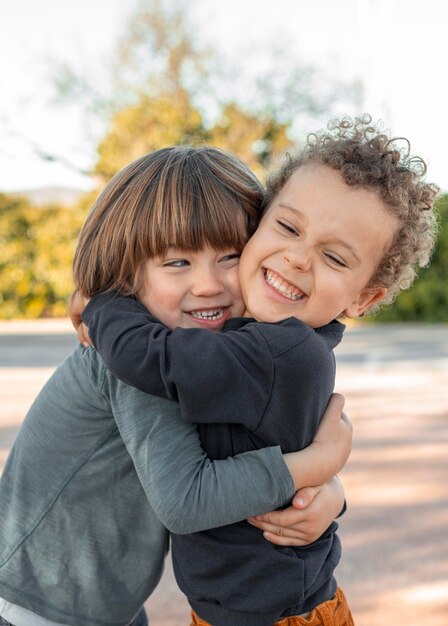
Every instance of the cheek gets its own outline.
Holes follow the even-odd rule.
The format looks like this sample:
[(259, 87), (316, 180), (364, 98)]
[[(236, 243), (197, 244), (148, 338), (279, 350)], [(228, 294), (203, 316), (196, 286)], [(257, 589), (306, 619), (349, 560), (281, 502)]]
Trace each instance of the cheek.
[(168, 313), (174, 312), (180, 308), (181, 298), (182, 300), (181, 294), (175, 290), (171, 292), (171, 291), (165, 289), (153, 292), (151, 300), (155, 303), (159, 310), (164, 310)]
[(250, 272), (250, 267), (246, 260), (246, 258), (242, 258), (240, 264), (239, 268), (238, 281), (238, 290), (241, 299), (245, 298), (247, 297), (248, 283), (248, 276)]
[(247, 243), (242, 252), (240, 260), (240, 269), (242, 265), (247, 266), (251, 266), (254, 262), (257, 255), (257, 243), (259, 236), (258, 230)]
[(179, 304), (179, 299), (174, 298), (169, 296), (169, 294), (163, 292), (159, 294), (153, 293), (144, 303), (150, 312), (152, 314), (164, 325), (172, 329), (183, 324), (181, 324), (182, 315)]
[(240, 305), (243, 301), (243, 297), (240, 280), (238, 274), (236, 278), (232, 283), (231, 288), (229, 289), (232, 299), (232, 301), (236, 304)]
[(155, 315), (160, 319), (161, 316), (170, 315), (175, 308), (179, 305), (179, 299), (177, 298), (175, 293), (171, 293), (166, 287), (163, 289), (158, 288), (157, 281), (151, 286), (147, 281), (142, 289), (139, 293), (139, 300)]
[(137, 299), (147, 308), (149, 308), (149, 304), (151, 297), (151, 288), (146, 279), (143, 283), (143, 285), (137, 294)]
[(335, 304), (348, 297), (350, 298), (352, 293), (358, 289), (358, 285), (350, 276), (335, 272), (327, 267), (326, 270), (320, 274), (320, 276), (316, 281), (315, 287), (322, 301), (333, 303)]
[(237, 295), (237, 296), (241, 294), (240, 279), (240, 267), (238, 266), (234, 268), (230, 277), (230, 288), (233, 293)]
[(240, 280), (240, 268), (239, 265), (227, 272), (225, 279), (224, 285), (229, 301), (229, 303), (232, 307), (233, 311), (233, 315), (240, 315), (244, 306)]

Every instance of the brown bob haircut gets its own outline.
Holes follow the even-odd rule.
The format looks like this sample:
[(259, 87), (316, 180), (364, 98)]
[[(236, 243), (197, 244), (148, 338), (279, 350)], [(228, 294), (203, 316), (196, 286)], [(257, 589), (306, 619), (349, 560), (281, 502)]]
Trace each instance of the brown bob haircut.
[(96, 201), (82, 228), (74, 258), (73, 271), (76, 288), (87, 298), (104, 291), (117, 291), (125, 295), (135, 295), (139, 290), (143, 265), (148, 258), (164, 254), (170, 246), (190, 251), (203, 249), (206, 245), (219, 250), (234, 248), (240, 251), (258, 224), (264, 193), (262, 186), (252, 172), (235, 156), (213, 147), (168, 147), (143, 156), (126, 167), (111, 179)]
[[(392, 138), (380, 130), (379, 126), (372, 123), (372, 117), (368, 114), (353, 119), (346, 117), (329, 122), (327, 130), (310, 134), (302, 151), (296, 155), (290, 155), (282, 167), (268, 179), (264, 207), (264, 211), (298, 168), (310, 164), (324, 165), (339, 172), (347, 185), (372, 191), (383, 201), (386, 208), (398, 219), (399, 225), (389, 250), (385, 254), (371, 279), (369, 287), (387, 287), (387, 293), (381, 304), (389, 304), (402, 289), (408, 288), (415, 278), (417, 268), (428, 264), (436, 241), (437, 222), (434, 210), (434, 202), (438, 190), (437, 186), (425, 182), (426, 164), (420, 157), (410, 156), (410, 144), (405, 138)], [(367, 312), (374, 312), (379, 306), (374, 304)], [(359, 219), (362, 219), (362, 205), (359, 209)]]

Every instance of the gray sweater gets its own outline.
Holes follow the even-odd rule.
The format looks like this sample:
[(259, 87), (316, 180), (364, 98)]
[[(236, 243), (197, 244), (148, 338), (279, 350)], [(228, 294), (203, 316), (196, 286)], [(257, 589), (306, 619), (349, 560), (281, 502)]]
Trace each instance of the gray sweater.
[(51, 620), (74, 626), (123, 626), (129, 623), (159, 581), (168, 544), (166, 527), (177, 533), (189, 533), (234, 522), (284, 504), (293, 496), (294, 486), (278, 447), (271, 447), (227, 460), (211, 462), (201, 448), (196, 428), (181, 419), (178, 404), (145, 394), (115, 379), (105, 368), (99, 356), (93, 350), (78, 347), (59, 367), (40, 393), (25, 419), (15, 441), (0, 481), (0, 597)]

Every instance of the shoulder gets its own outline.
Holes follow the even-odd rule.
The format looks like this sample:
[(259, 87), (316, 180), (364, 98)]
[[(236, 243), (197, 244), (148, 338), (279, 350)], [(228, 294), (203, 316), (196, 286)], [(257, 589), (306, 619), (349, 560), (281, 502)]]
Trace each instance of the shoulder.
[(253, 322), (253, 332), (259, 333), (270, 347), (274, 356), (304, 344), (308, 345), (319, 344), (321, 341), (320, 335), (312, 328), (299, 320), (295, 318), (289, 318), (276, 323), (265, 323)]
[(91, 347), (85, 348), (79, 344), (58, 367), (55, 374), (59, 380), (66, 381), (69, 386), (82, 388), (86, 394), (92, 392), (100, 396), (106, 375), (108, 371), (105, 366), (99, 354)]
[(223, 329), (222, 336), (233, 336), (236, 340), (245, 341), (254, 340), (267, 346), (273, 356), (277, 353), (287, 349), (302, 342), (308, 338), (313, 334), (313, 330), (295, 318), (289, 318), (277, 323), (271, 323), (259, 322), (251, 318), (233, 318), (227, 322)]
[(336, 321), (318, 329), (314, 329), (295, 318), (289, 318), (274, 324), (266, 324), (262, 323), (256, 324), (257, 329), (269, 346), (274, 358), (281, 357), (300, 358), (300, 362), (316, 359), (334, 358), (332, 350), (342, 340), (344, 325)]
[(322, 327), (315, 329), (316, 336), (322, 341), (329, 350), (333, 350), (340, 342), (342, 339), (345, 328), (345, 325), (337, 320), (333, 320), (333, 321), (326, 325)]

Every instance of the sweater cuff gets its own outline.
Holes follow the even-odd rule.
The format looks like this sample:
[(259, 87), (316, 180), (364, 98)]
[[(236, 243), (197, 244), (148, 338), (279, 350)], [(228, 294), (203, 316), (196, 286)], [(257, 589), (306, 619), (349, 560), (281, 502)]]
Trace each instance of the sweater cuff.
[(296, 492), (294, 481), (284, 460), (283, 454), (280, 446), (272, 446), (263, 449), (263, 451), (267, 457), (268, 465), (270, 468), (273, 476), (281, 489), (281, 495), (285, 504), (290, 503)]

